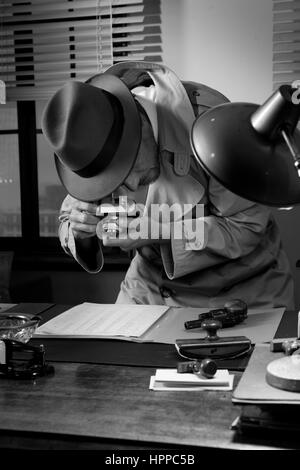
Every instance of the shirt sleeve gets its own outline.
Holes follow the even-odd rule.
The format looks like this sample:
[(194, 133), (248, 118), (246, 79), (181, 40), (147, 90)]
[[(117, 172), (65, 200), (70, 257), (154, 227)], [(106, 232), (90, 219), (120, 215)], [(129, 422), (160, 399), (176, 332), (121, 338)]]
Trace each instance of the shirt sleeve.
[(74, 257), (74, 258), (87, 272), (94, 273), (101, 271), (104, 263), (103, 255), (100, 241), (98, 238), (94, 246), (96, 246), (94, 257), (92, 254), (93, 263), (83, 257), (79, 255), (80, 250), (78, 249), (78, 245), (74, 237), (72, 230), (70, 226), (69, 216), (72, 209), (72, 205), (75, 200), (71, 195), (67, 195), (63, 202), (61, 206), (59, 217), (60, 224), (58, 231), (60, 242), (62, 247), (67, 254)]
[(227, 190), (214, 179), (210, 177), (208, 188), (208, 194), (210, 205), (210, 215), (206, 216), (196, 215), (195, 219), (187, 218), (173, 223), (171, 227), (171, 242), (161, 246), (161, 253), (165, 271), (169, 279), (173, 279), (235, 259), (245, 256), (253, 251), (260, 243), (265, 234), (270, 217), (270, 210), (265, 207), (239, 197)]

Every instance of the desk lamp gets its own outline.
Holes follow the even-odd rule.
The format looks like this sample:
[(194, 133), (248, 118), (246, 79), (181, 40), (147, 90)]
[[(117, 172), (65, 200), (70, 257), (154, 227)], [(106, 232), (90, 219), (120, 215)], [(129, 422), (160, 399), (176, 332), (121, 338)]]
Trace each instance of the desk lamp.
[[(191, 133), (191, 140), (193, 151), (197, 160), (205, 170), (215, 178), (225, 187), (237, 195), (261, 204), (278, 207), (287, 207), (300, 203), (300, 156), (297, 149), (300, 148), (300, 132), (296, 128), (300, 115), (300, 105), (296, 99), (298, 90), (289, 85), (283, 85), (272, 94), (261, 106), (250, 103), (226, 103), (213, 108), (198, 117), (194, 123)], [(285, 357), (273, 361), (268, 365), (266, 373), (266, 380), (272, 386), (286, 390), (300, 392), (300, 341), (295, 352), (296, 356)]]
[(255, 104), (242, 102), (226, 103), (212, 108), (197, 118), (191, 132), (191, 140), (193, 151), (197, 160), (206, 171), (214, 177), (226, 188), (240, 196), (265, 205), (281, 207), (287, 207), (300, 203), (300, 156), (297, 149), (300, 148), (300, 132), (296, 128), (300, 115), (300, 104), (296, 98), (298, 90), (289, 85), (283, 85), (260, 106)]

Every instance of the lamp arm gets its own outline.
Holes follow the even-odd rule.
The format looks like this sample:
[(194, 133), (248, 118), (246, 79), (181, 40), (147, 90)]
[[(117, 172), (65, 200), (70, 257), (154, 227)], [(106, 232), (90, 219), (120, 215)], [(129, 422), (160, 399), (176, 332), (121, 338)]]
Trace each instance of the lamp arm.
[(300, 176), (300, 155), (298, 151), (294, 140), (292, 136), (287, 130), (281, 128), (280, 132), (292, 156), (294, 160), (294, 165), (297, 171), (299, 178)]

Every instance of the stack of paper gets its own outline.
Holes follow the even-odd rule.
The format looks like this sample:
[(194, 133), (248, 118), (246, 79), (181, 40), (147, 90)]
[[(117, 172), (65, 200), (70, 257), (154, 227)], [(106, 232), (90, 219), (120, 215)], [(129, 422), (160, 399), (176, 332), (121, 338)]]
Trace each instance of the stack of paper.
[(220, 390), (225, 391), (232, 390), (234, 375), (229, 374), (228, 370), (218, 370), (213, 378), (206, 378), (200, 375), (191, 373), (178, 373), (176, 369), (156, 369), (156, 375), (151, 377), (149, 388), (155, 391), (178, 391), (182, 390), (186, 391), (205, 390)]
[(141, 305), (103, 304), (91, 303), (85, 302), (70, 309), (55, 317), (39, 327), (36, 331), (36, 335), (40, 336), (90, 338), (110, 338), (125, 339), (138, 341), (147, 330), (153, 326), (163, 315), (168, 310), (169, 306), (151, 305)]

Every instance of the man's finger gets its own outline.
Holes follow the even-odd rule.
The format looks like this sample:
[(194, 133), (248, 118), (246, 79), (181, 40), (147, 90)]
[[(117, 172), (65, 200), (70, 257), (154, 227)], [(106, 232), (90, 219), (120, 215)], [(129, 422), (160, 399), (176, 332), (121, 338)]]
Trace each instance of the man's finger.
[(72, 221), (70, 224), (71, 229), (74, 231), (79, 232), (92, 233), (96, 233), (96, 225), (84, 224)]
[(78, 201), (76, 205), (76, 208), (81, 211), (83, 211), (89, 213), (93, 215), (96, 215), (97, 204), (93, 203), (86, 202), (82, 201)]
[(103, 233), (101, 238), (102, 240), (103, 245), (107, 247), (120, 247), (120, 240), (117, 236), (113, 237), (106, 233)]
[(95, 225), (97, 224), (99, 220), (98, 217), (97, 217), (86, 212), (75, 210), (73, 209), (70, 214), (70, 220), (76, 222), (84, 224), (90, 224)]

